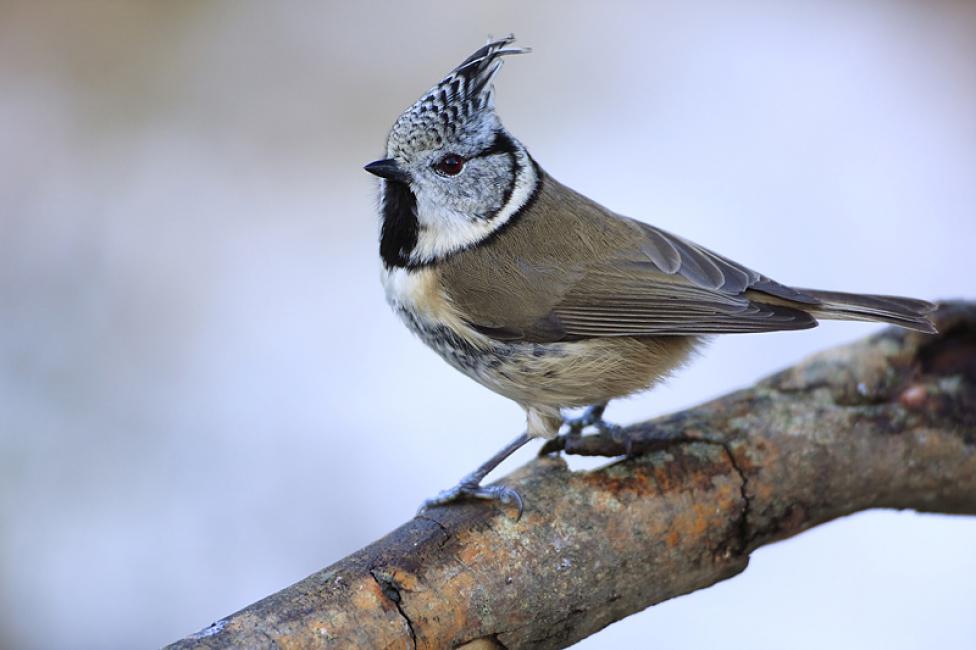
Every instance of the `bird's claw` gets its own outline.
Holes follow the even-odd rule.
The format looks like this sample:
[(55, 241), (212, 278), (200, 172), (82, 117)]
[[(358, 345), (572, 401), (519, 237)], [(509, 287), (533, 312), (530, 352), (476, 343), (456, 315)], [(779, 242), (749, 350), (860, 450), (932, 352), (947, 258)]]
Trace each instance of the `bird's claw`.
[(451, 488), (442, 491), (432, 498), (425, 500), (419, 509), (417, 514), (421, 514), (430, 508), (450, 503), (460, 499), (469, 498), (487, 499), (497, 501), (504, 505), (513, 504), (517, 507), (516, 521), (521, 518), (524, 508), (523, 500), (515, 489), (502, 485), (483, 486), (476, 484), (462, 482)]

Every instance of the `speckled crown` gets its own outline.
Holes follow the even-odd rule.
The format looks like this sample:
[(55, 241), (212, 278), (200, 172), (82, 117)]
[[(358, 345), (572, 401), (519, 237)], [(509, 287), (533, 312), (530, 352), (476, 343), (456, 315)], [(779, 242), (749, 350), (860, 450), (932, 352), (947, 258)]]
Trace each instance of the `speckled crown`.
[[(390, 133), (387, 144), (388, 157), (409, 159), (411, 152), (423, 151), (439, 147), (445, 142), (463, 137), (465, 128), (481, 128), (486, 113), (492, 113), (494, 109), (492, 80), (503, 64), (502, 56), (531, 52), (529, 48), (508, 48), (515, 40), (514, 34), (491, 41), (471, 55), (400, 115)], [(479, 122), (477, 127), (472, 122)]]

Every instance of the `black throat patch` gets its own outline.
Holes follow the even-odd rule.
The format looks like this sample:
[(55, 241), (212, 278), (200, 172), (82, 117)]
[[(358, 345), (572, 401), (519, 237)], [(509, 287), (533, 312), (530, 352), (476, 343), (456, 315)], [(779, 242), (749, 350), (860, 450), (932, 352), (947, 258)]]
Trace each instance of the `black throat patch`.
[(385, 180), (382, 203), (382, 221), (380, 243), (380, 254), (386, 268), (399, 267), (406, 267), (410, 265), (410, 254), (417, 245), (419, 225), (417, 214), (416, 198), (408, 185), (394, 181)]

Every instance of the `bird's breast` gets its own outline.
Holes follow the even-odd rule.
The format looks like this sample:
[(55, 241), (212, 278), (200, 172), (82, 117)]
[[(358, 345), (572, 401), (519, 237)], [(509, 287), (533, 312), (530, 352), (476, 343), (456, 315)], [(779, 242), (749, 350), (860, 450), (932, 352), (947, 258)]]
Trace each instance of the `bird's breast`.
[(439, 277), (435, 269), (427, 267), (413, 269), (401, 267), (385, 268), (381, 277), (388, 303), (397, 313), (408, 312), (425, 321), (433, 323), (445, 323), (458, 319), (456, 314), (444, 296)]
[(627, 337), (598, 338), (572, 342), (537, 343), (525, 342), (507, 342), (491, 339), (476, 331), (468, 324), (447, 295), (436, 266), (417, 269), (391, 268), (382, 273), (388, 302), (408, 328), (451, 365), (496, 392), (524, 404), (543, 404), (559, 406), (581, 406), (601, 402), (647, 388), (684, 362), (696, 342), (694, 337), (631, 338)]
[(491, 346), (489, 340), (468, 325), (453, 304), (446, 296), (436, 268), (424, 267), (418, 269), (392, 268), (383, 270), (382, 279), (388, 304), (407, 326), (428, 345), (456, 366), (473, 365), (475, 357), (480, 356)]

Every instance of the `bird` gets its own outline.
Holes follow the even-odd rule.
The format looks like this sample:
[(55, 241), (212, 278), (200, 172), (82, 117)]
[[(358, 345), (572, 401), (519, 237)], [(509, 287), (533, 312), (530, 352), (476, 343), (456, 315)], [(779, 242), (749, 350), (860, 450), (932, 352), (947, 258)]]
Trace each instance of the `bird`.
[[(517, 505), (519, 517), (525, 504), (516, 490), (503, 484), (481, 485), (485, 477), (508, 456), (534, 438), (553, 439), (566, 426), (565, 436), (578, 436), (587, 426), (619, 436), (620, 428), (602, 419), (608, 401), (651, 388), (685, 364), (694, 351), (711, 335), (799, 330), (817, 326), (819, 319), (874, 321), (934, 334), (930, 302), (910, 298), (805, 289), (788, 286), (697, 244), (649, 224), (615, 213), (550, 176), (501, 122), (495, 111), (493, 82), (506, 56), (527, 53), (510, 33), (479, 48), (398, 116), (387, 137), (386, 157), (366, 165), (365, 170), (379, 177), (379, 252), (386, 300), (405, 325), (449, 364), (491, 390), (518, 403), (526, 412), (526, 430), (458, 483), (424, 502), (420, 511), (470, 497)], [(573, 408), (586, 408), (581, 417), (567, 418), (562, 414)]]

